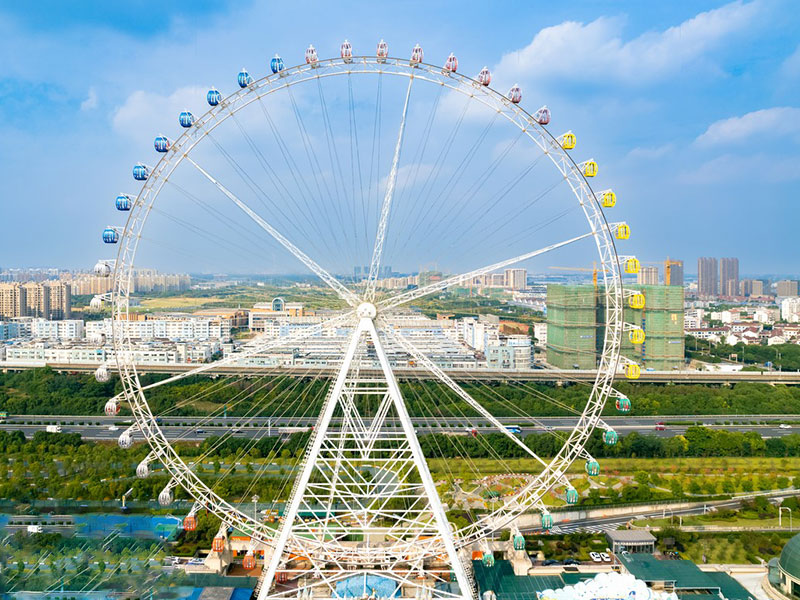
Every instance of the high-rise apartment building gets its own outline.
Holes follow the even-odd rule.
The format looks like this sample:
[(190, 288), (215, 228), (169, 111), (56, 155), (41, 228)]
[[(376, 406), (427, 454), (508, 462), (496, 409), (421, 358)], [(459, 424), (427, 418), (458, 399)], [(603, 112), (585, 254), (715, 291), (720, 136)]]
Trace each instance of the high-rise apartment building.
[(504, 273), (504, 287), (513, 290), (521, 290), (527, 287), (527, 273), (526, 269), (506, 269)]
[(718, 292), (718, 266), (717, 259), (712, 257), (702, 257), (698, 259), (698, 294), (701, 296), (716, 296)]
[(776, 282), (776, 292), (777, 296), (782, 297), (798, 296), (798, 281), (792, 280), (784, 280)]
[(42, 284), (45, 287), (49, 288), (49, 314), (45, 317), (51, 320), (71, 319), (71, 286), (67, 283), (55, 281), (50, 281)]
[(658, 285), (659, 281), (659, 271), (657, 267), (641, 267), (639, 272), (637, 275), (637, 284), (652, 285)]
[(742, 279), (739, 284), (739, 293), (743, 296), (764, 296), (764, 283), (762, 280), (750, 279)]
[(682, 260), (673, 260), (667, 257), (664, 267), (664, 285), (680, 286), (684, 286), (684, 264)]
[(736, 296), (739, 290), (739, 263), (738, 258), (720, 258), (719, 294), (723, 296)]
[(2, 283), (0, 286), (0, 318), (10, 318), (22, 316), (25, 312), (27, 306), (25, 288), (18, 283)]
[(53, 320), (68, 319), (71, 315), (71, 289), (69, 284), (59, 281), (46, 281), (42, 283), (31, 282), (24, 284), (14, 283), (0, 284), (0, 317), (9, 318), (30, 316)]
[(24, 314), (18, 316), (30, 316), (49, 319), (50, 305), (50, 289), (42, 284), (32, 282), (23, 284), (26, 301)]

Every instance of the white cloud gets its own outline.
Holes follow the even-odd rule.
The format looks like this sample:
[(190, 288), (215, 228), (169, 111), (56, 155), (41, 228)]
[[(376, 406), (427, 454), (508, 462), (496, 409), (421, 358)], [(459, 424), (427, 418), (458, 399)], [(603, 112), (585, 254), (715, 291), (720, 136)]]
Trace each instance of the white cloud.
[(149, 139), (161, 132), (174, 132), (178, 130), (177, 121), (180, 111), (188, 109), (198, 115), (205, 111), (203, 105), (207, 90), (197, 87), (182, 87), (167, 96), (151, 92), (139, 90), (130, 94), (123, 104), (115, 110), (112, 119), (112, 124), (115, 131), (134, 140)]
[(800, 44), (794, 51), (789, 57), (788, 56), (782, 64), (780, 71), (783, 77), (793, 79), (800, 77)]
[(725, 154), (704, 163), (694, 170), (681, 174), (678, 179), (684, 183), (697, 184), (710, 184), (744, 182), (757, 182), (776, 183), (794, 181), (800, 179), (800, 172), (796, 168), (799, 158), (795, 156), (780, 158), (759, 154), (744, 156)]
[(745, 141), (757, 136), (773, 139), (800, 134), (800, 108), (786, 107), (775, 107), (751, 112), (741, 116), (720, 120), (713, 123), (694, 141), (698, 146), (708, 147)]
[[(421, 163), (416, 163), (412, 164), (403, 164), (398, 167), (396, 183), (396, 190), (406, 189), (410, 189), (423, 184), (433, 172), (435, 168), (435, 164)], [(381, 199), (388, 183), (388, 174), (380, 179), (379, 187)]]
[(761, 9), (759, 0), (747, 4), (739, 1), (705, 12), (661, 32), (648, 32), (628, 41), (622, 39), (624, 20), (619, 18), (600, 18), (587, 24), (571, 21), (543, 29), (537, 33), (528, 46), (503, 56), (496, 70), (498, 78), (504, 81), (555, 78), (586, 81), (609, 80), (634, 85), (662, 79), (679, 72), (733, 35), (751, 29)]
[(90, 87), (88, 91), (88, 95), (86, 99), (81, 103), (80, 108), (81, 111), (87, 111), (95, 109), (98, 105), (98, 97), (96, 91), (94, 87)]
[(637, 147), (633, 149), (626, 155), (628, 159), (655, 160), (664, 157), (674, 150), (674, 144), (670, 143), (654, 147)]

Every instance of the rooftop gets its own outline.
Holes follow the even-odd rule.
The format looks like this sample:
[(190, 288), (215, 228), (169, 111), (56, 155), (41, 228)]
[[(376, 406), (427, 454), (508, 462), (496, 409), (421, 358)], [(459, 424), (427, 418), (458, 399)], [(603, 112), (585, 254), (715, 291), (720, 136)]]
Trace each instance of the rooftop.
[(719, 585), (706, 573), (700, 570), (695, 563), (689, 560), (660, 560), (649, 554), (627, 554), (618, 556), (620, 562), (625, 569), (637, 578), (649, 583), (660, 582), (671, 583), (676, 590), (710, 590), (713, 594), (719, 589)]
[(494, 567), (485, 567), (481, 561), (473, 561), (473, 566), (475, 577), (480, 593), (489, 590), (494, 591), (499, 600), (529, 600), (537, 597), (536, 592), (541, 592), (548, 589), (557, 589), (565, 587), (565, 581), (558, 575), (522, 576), (516, 576), (510, 563), (506, 560), (496, 560)]
[(789, 540), (785, 545), (781, 553), (779, 560), (779, 564), (782, 569), (794, 577), (800, 577), (800, 535), (796, 535)]
[(613, 530), (606, 533), (607, 538), (613, 541), (621, 544), (630, 543), (653, 543), (657, 540), (648, 530)]

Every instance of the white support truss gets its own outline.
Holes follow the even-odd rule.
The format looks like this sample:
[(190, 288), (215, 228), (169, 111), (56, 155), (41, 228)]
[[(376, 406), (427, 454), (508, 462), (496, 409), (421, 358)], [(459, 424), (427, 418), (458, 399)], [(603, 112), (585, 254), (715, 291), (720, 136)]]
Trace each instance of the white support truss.
[[(473, 398), (437, 365), (401, 334), (395, 334), (387, 323), (382, 323), (381, 331), (401, 347), (421, 365), (427, 369), (478, 413), (495, 427), (499, 433), (503, 434), (544, 467), (548, 464), (525, 444), (520, 438), (513, 434), (493, 415), (477, 401)], [(545, 425), (542, 422), (530, 419), (544, 429)]]
[(285, 248), (328, 285), (345, 301), (354, 308), (359, 301), (357, 296), (339, 281), (309, 257), (240, 199), (204, 169), (197, 164), (190, 156), (184, 158), (190, 163), (246, 214)]
[[(297, 597), (337, 598), (337, 583), (353, 577), (380, 576), (414, 594), (414, 588), (434, 599), (473, 599), (476, 591), (463, 561), (459, 557), (454, 536), (375, 325), (375, 307), (367, 302), (359, 307), (359, 319), (336, 378), (330, 389), (286, 507), (273, 552), (263, 573), (257, 600)], [(379, 375), (365, 376), (359, 365), (376, 357), (382, 367)], [(291, 585), (274, 584), (278, 570)], [(396, 419), (402, 428), (391, 426)]]
[(410, 76), (401, 118), (401, 122), (393, 158), (392, 166), (389, 174), (378, 227), (370, 268), (365, 298), (369, 302), (374, 301), (376, 282), (378, 277), (387, 226), (397, 179), (400, 154), (404, 137), (406, 120), (411, 90), (414, 78)]
[(595, 232), (589, 232), (578, 236), (511, 258), (464, 273), (452, 276), (391, 297), (381, 301), (376, 305), (383, 311), (400, 306), (442, 290), (471, 281), (480, 276), (541, 255), (593, 236)]

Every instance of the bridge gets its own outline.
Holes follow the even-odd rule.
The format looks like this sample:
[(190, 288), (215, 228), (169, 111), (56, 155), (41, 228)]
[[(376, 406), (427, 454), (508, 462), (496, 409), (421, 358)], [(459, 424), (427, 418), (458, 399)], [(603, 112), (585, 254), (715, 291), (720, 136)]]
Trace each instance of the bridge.
[[(800, 384), (800, 371), (693, 371), (689, 370), (655, 371), (644, 370), (636, 381), (642, 383), (663, 383), (708, 384), (728, 385), (743, 382), (796, 385)], [(548, 369), (506, 370), (482, 368), (478, 369), (444, 369), (449, 376), (459, 381), (505, 381), (567, 383), (572, 382), (594, 382), (597, 372), (593, 370), (568, 370)], [(333, 365), (329, 366), (304, 365), (300, 366), (240, 366), (227, 364), (206, 372), (207, 375), (243, 376), (248, 377), (277, 376), (290, 376), (305, 377), (324, 376), (335, 377), (339, 367)], [(22, 362), (0, 361), (0, 371), (9, 371), (48, 367), (59, 372), (91, 373), (95, 371), (99, 365), (95, 363), (46, 363), (42, 361)], [(137, 372), (141, 374), (159, 374), (174, 375), (190, 371), (198, 366), (195, 362), (151, 365), (136, 365)], [(394, 369), (397, 379), (404, 380), (434, 379), (434, 375), (427, 370), (419, 367), (398, 367)], [(617, 378), (624, 381), (624, 376), (621, 372)], [(369, 374), (365, 369), (362, 373)]]

